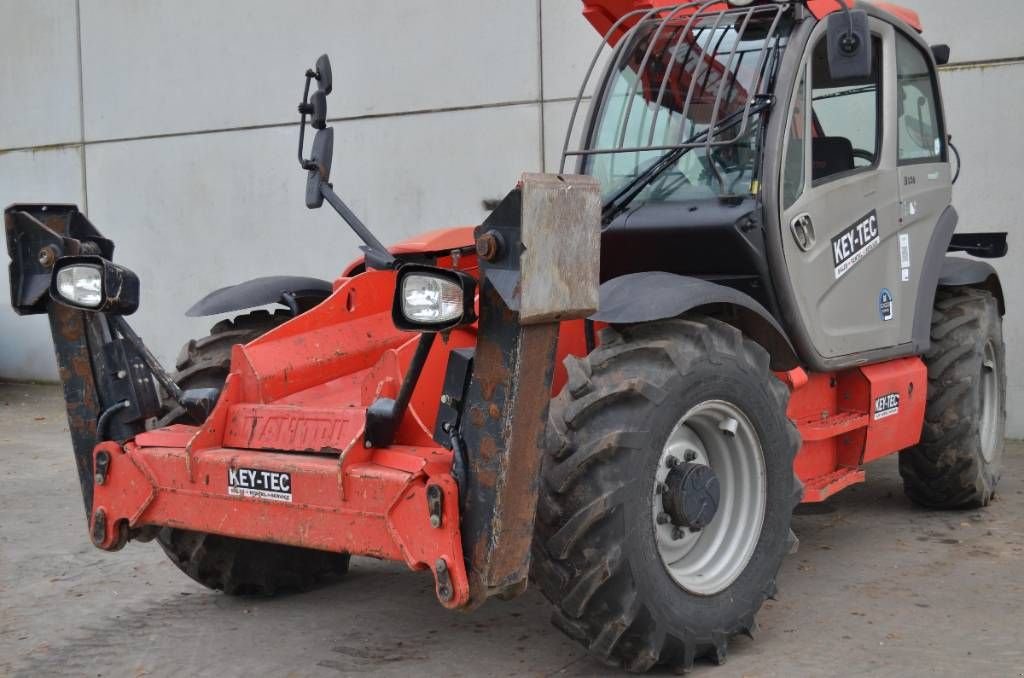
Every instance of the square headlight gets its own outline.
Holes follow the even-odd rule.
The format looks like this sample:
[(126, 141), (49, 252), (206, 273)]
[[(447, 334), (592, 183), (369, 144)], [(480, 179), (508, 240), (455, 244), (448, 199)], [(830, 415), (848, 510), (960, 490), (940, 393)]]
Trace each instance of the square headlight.
[(471, 276), (458, 271), (422, 265), (408, 264), (399, 269), (396, 285), (396, 292), (393, 307), (393, 321), (399, 329), (424, 332), (441, 331), (466, 323), (473, 322), (476, 318), (474, 310), (476, 282)]
[(50, 296), (53, 300), (77, 309), (120, 315), (129, 315), (137, 309), (139, 302), (139, 280), (133, 272), (96, 255), (61, 256), (55, 263), (51, 279)]

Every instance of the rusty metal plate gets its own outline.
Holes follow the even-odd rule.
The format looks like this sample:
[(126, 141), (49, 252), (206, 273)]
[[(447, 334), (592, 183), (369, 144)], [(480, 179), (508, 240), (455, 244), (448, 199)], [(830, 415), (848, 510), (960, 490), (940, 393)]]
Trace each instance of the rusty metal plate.
[(521, 180), (522, 240), (519, 322), (525, 325), (587, 317), (598, 309), (601, 208), (600, 186), (597, 180), (590, 176), (525, 173)]

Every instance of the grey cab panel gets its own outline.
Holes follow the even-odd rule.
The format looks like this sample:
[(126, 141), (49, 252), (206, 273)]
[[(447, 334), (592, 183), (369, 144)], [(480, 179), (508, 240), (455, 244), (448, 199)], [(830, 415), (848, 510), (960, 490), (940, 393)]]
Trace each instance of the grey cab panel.
[[(874, 17), (870, 18), (875, 64), (871, 78), (855, 81), (833, 82), (828, 74), (824, 26), (819, 24), (810, 36), (798, 73), (784, 134), (779, 191), (781, 251), (787, 280), (779, 287), (790, 290), (788, 319), (809, 364), (816, 369), (841, 367), (915, 352), (915, 308), (923, 301), (930, 310), (932, 298), (922, 287), (922, 271), (937, 221), (950, 202), (950, 174), (945, 152), (940, 99), (931, 84), (934, 79), (930, 60), (922, 68), (906, 50), (919, 48), (891, 25)], [(907, 162), (908, 146), (917, 148), (913, 162)], [(936, 148), (931, 135), (939, 135), (938, 153), (924, 153)]]

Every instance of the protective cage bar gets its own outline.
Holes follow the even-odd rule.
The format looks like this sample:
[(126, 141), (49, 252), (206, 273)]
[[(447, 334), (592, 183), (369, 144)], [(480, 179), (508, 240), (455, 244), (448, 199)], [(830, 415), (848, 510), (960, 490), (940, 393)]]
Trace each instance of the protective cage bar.
[[(605, 34), (589, 65), (575, 100), (564, 142), (560, 171), (564, 173), (567, 158), (605, 154), (674, 150), (686, 148), (726, 146), (737, 143), (747, 133), (752, 105), (767, 92), (769, 56), (780, 46), (777, 30), (783, 15), (792, 4), (786, 2), (711, 10), (722, 5), (721, 0), (705, 0), (664, 7), (635, 10), (620, 17)], [(621, 111), (613, 146), (599, 147), (593, 132), (599, 116), (612, 94), (610, 84), (615, 73), (628, 68), (633, 69), (636, 75)], [(689, 80), (679, 113), (681, 122), (674, 143), (655, 143), (661, 109), (671, 88), (673, 75)], [(569, 149), (581, 105), (593, 74), (605, 50), (611, 50), (600, 89), (595, 94), (577, 151)], [(657, 84), (657, 96), (653, 103), (646, 97), (640, 107), (641, 131), (651, 110), (646, 142), (627, 145), (628, 124), (637, 104), (636, 96), (642, 85), (650, 93)], [(702, 139), (692, 115), (697, 101), (710, 89), (716, 90)], [(726, 139), (715, 133), (716, 127), (741, 112), (735, 105), (742, 99), (742, 114), (726, 128), (738, 128), (735, 134)], [(737, 74), (745, 63), (755, 63), (748, 92), (738, 81)], [(750, 50), (740, 50), (740, 45), (755, 29), (760, 46)], [(645, 82), (648, 72), (667, 63), (659, 82)], [(732, 45), (723, 45), (730, 34), (734, 37)]]

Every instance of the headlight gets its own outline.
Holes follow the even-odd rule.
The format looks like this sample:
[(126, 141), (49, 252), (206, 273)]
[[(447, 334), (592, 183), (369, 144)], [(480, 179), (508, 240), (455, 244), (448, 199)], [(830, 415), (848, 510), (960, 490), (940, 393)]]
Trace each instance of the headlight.
[(463, 312), (464, 301), (462, 289), (456, 282), (424, 274), (413, 274), (405, 277), (402, 282), (402, 311), (405, 318), (415, 323), (444, 323), (460, 317)]
[(98, 308), (102, 302), (102, 269), (98, 266), (90, 264), (79, 264), (67, 266), (57, 271), (55, 279), (56, 290), (63, 299), (75, 305), (90, 308)]
[(474, 305), (476, 282), (472, 277), (457, 271), (418, 265), (406, 265), (401, 268), (398, 275), (393, 312), (393, 319), (397, 328), (416, 331), (440, 331), (475, 320)]
[(122, 315), (129, 315), (137, 309), (139, 301), (139, 282), (137, 276), (127, 268), (115, 264), (99, 256), (91, 255), (59, 257), (54, 265), (50, 288), (50, 296), (53, 300), (78, 309)]

